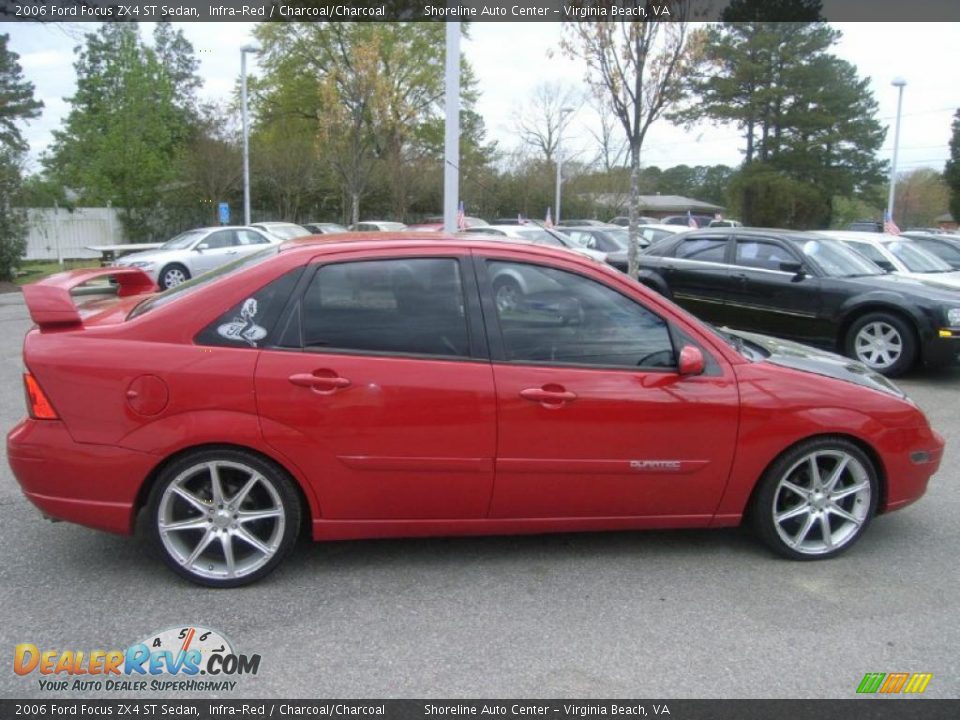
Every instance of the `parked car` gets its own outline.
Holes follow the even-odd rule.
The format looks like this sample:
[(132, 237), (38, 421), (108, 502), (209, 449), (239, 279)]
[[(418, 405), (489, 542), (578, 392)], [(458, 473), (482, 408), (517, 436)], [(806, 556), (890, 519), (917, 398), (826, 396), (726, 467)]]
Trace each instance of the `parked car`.
[(864, 220), (859, 220), (848, 224), (846, 230), (856, 232), (868, 232), (881, 233), (884, 231), (883, 222), (869, 219)]
[(557, 225), (574, 226), (584, 226), (603, 227), (607, 227), (611, 224), (594, 219), (573, 219), (565, 218)]
[(715, 218), (708, 223), (706, 227), (743, 227), (743, 223), (737, 220), (726, 218)]
[(287, 240), (310, 235), (311, 231), (300, 225), (286, 222), (262, 222), (258, 223), (254, 223), (250, 226), (273, 235), (282, 240)]
[(839, 240), (862, 254), (887, 272), (893, 273), (933, 283), (956, 290), (960, 290), (960, 271), (955, 271), (948, 263), (926, 250), (913, 240), (899, 235), (891, 235), (883, 233), (863, 233), (843, 231), (821, 231), (819, 234)]
[(715, 219), (714, 215), (696, 214), (689, 215), (683, 214), (664, 217), (658, 222), (662, 224), (675, 225), (690, 227), (690, 219), (692, 218), (699, 228), (704, 228), (709, 226)]
[(557, 230), (568, 236), (580, 246), (592, 248), (606, 254), (619, 252), (627, 248), (628, 236), (628, 229), (623, 227), (610, 225), (604, 226), (576, 226), (564, 224), (557, 226)]
[(537, 225), (531, 223), (522, 225), (504, 225), (469, 228), (457, 234), (461, 236), (470, 237), (499, 237), (526, 241), (535, 244), (556, 247), (561, 247), (585, 255), (601, 262), (606, 261), (606, 254), (573, 240), (570, 236), (557, 230)]
[(960, 235), (949, 233), (932, 233), (928, 231), (908, 231), (900, 234), (901, 236), (909, 238), (919, 246), (928, 252), (935, 255), (947, 263), (955, 270), (960, 270)]
[(162, 290), (174, 287), (198, 275), (216, 268), (226, 263), (262, 250), (265, 245), (281, 242), (280, 238), (253, 227), (214, 226), (187, 231), (176, 236), (157, 249), (125, 255), (112, 264), (117, 267), (142, 269)]
[(303, 226), (313, 234), (334, 234), (347, 232), (347, 228), (344, 226), (336, 223), (324, 222), (312, 223), (304, 223)]
[[(675, 225), (649, 224), (639, 227), (638, 247), (642, 250), (677, 234), (686, 232), (690, 229)], [(606, 261), (611, 265), (625, 272), (627, 268), (629, 250), (627, 237), (627, 248), (607, 254)]]
[[(609, 221), (609, 224), (624, 226), (629, 226), (629, 216), (616, 216)], [(637, 221), (641, 224), (658, 224), (662, 222), (659, 219), (646, 216), (640, 216)]]
[(692, 231), (661, 242), (643, 253), (638, 279), (711, 323), (782, 337), (833, 350), (857, 359), (872, 370), (888, 376), (898, 376), (920, 361), (932, 366), (954, 362), (960, 349), (960, 292), (887, 273), (851, 248), (822, 234), (774, 230), (716, 228)]
[[(29, 416), (7, 434), (7, 457), (26, 497), (47, 516), (127, 535), (138, 526), (173, 571), (204, 586), (230, 587), (261, 579), (286, 557), (304, 528), (317, 540), (402, 536), (523, 533), (736, 526), (747, 516), (764, 542), (788, 559), (823, 559), (847, 551), (875, 517), (917, 501), (941, 462), (943, 443), (918, 407), (889, 381), (858, 364), (760, 336), (716, 332), (667, 300), (602, 264), (559, 249), (445, 237), (429, 240), (398, 234), (371, 241), (303, 240), (264, 251), (157, 295), (148, 276), (136, 268), (97, 268), (60, 274), (23, 288), (35, 327), (26, 335), (23, 352)], [(511, 308), (497, 308), (492, 281), (506, 270), (539, 272), (544, 289)], [(77, 308), (69, 290), (108, 273), (117, 276), (119, 297)]]
[[(426, 218), (423, 222), (410, 225), (406, 229), (420, 231), (442, 231), (444, 227), (443, 216), (434, 216)], [(489, 226), (489, 223), (483, 219), (470, 216), (464, 216), (464, 227), (469, 228)]]
[(402, 231), (407, 229), (406, 225), (402, 223), (389, 221), (365, 221), (350, 225), (348, 230), (356, 232), (389, 232)]

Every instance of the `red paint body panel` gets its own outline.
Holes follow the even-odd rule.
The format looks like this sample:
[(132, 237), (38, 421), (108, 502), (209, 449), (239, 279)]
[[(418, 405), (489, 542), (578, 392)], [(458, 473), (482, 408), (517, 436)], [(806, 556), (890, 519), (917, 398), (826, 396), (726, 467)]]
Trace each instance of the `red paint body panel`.
[[(78, 276), (45, 280), (45, 290), (24, 292), (32, 312), (76, 313), (83, 321), (51, 332), (30, 331), (24, 345), (24, 360), (63, 421), (24, 420), (7, 435), (10, 465), (29, 499), (51, 516), (115, 532), (130, 532), (142, 487), (160, 463), (189, 447), (224, 443), (253, 449), (285, 467), (304, 491), (316, 539), (448, 534), (484, 534), (732, 525), (738, 523), (759, 477), (780, 452), (811, 435), (843, 434), (862, 442), (879, 460), (885, 484), (884, 511), (899, 508), (919, 498), (940, 462), (943, 444), (919, 410), (905, 400), (844, 382), (743, 358), (684, 311), (613, 270), (561, 250), (432, 235), (336, 237), (292, 243), (274, 257), (132, 319), (125, 319), (140, 297), (93, 301), (76, 308), (66, 289)], [(226, 310), (290, 270), (321, 259), (376, 259), (401, 255), (452, 256), (470, 254), (543, 263), (577, 272), (605, 283), (661, 315), (699, 343), (720, 368), (717, 373), (685, 378), (673, 373), (534, 366), (475, 359), (453, 360), (198, 346), (193, 337)], [(290, 377), (318, 371), (347, 379), (349, 384), (325, 393), (291, 381)], [(521, 391), (557, 387), (576, 396), (556, 406), (520, 395)], [(927, 452), (929, 461), (916, 465), (910, 454)]]

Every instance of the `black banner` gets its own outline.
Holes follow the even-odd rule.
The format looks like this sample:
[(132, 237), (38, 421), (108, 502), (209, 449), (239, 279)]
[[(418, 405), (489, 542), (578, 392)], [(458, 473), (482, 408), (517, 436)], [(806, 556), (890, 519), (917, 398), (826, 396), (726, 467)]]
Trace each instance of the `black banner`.
[(878, 699), (828, 700), (475, 700), (182, 700), (0, 700), (0, 716), (3, 720), (65, 718), (190, 718), (208, 720), (228, 717), (249, 720), (272, 718), (385, 718), (392, 720), (487, 718), (556, 718), (560, 720), (583, 720), (587, 718), (620, 718), (627, 720), (646, 718), (667, 718), (673, 720), (953, 720), (960, 716), (960, 700)]
[[(337, 2), (322, 0), (0, 0), (0, 21), (50, 22), (151, 21), (279, 21), (302, 22), (340, 21), (413, 21), (528, 22), (668, 20), (682, 13), (689, 19), (711, 21), (719, 19), (730, 0), (508, 0), (504, 2), (425, 0), (344, 0)], [(960, 0), (822, 0), (824, 16), (830, 21), (893, 22), (928, 21), (960, 21)]]

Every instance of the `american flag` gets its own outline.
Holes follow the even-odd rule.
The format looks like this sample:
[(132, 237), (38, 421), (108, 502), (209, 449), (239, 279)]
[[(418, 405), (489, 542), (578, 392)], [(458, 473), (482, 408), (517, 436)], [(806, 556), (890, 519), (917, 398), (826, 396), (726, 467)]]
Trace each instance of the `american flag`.
[(698, 222), (694, 219), (690, 210), (688, 210), (687, 216), (687, 221), (688, 227), (695, 229), (699, 227)]
[(466, 225), (464, 201), (460, 200), (457, 213), (457, 228), (462, 231), (466, 229)]
[(551, 209), (549, 206), (546, 213), (545, 222), (545, 226), (549, 228), (553, 228), (553, 223)]
[(889, 211), (886, 211), (884, 216), (883, 231), (888, 234), (896, 235), (900, 235), (900, 230), (894, 221)]

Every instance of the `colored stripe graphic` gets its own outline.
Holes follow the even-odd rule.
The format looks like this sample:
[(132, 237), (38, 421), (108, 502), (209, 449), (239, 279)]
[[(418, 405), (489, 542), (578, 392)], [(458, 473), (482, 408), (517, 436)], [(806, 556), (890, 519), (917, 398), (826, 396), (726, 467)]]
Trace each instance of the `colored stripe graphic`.
[(872, 694), (877, 693), (890, 694), (905, 693), (918, 694), (923, 693), (933, 677), (932, 673), (913, 673), (900, 672), (896, 673), (866, 673), (855, 691), (862, 694)]

